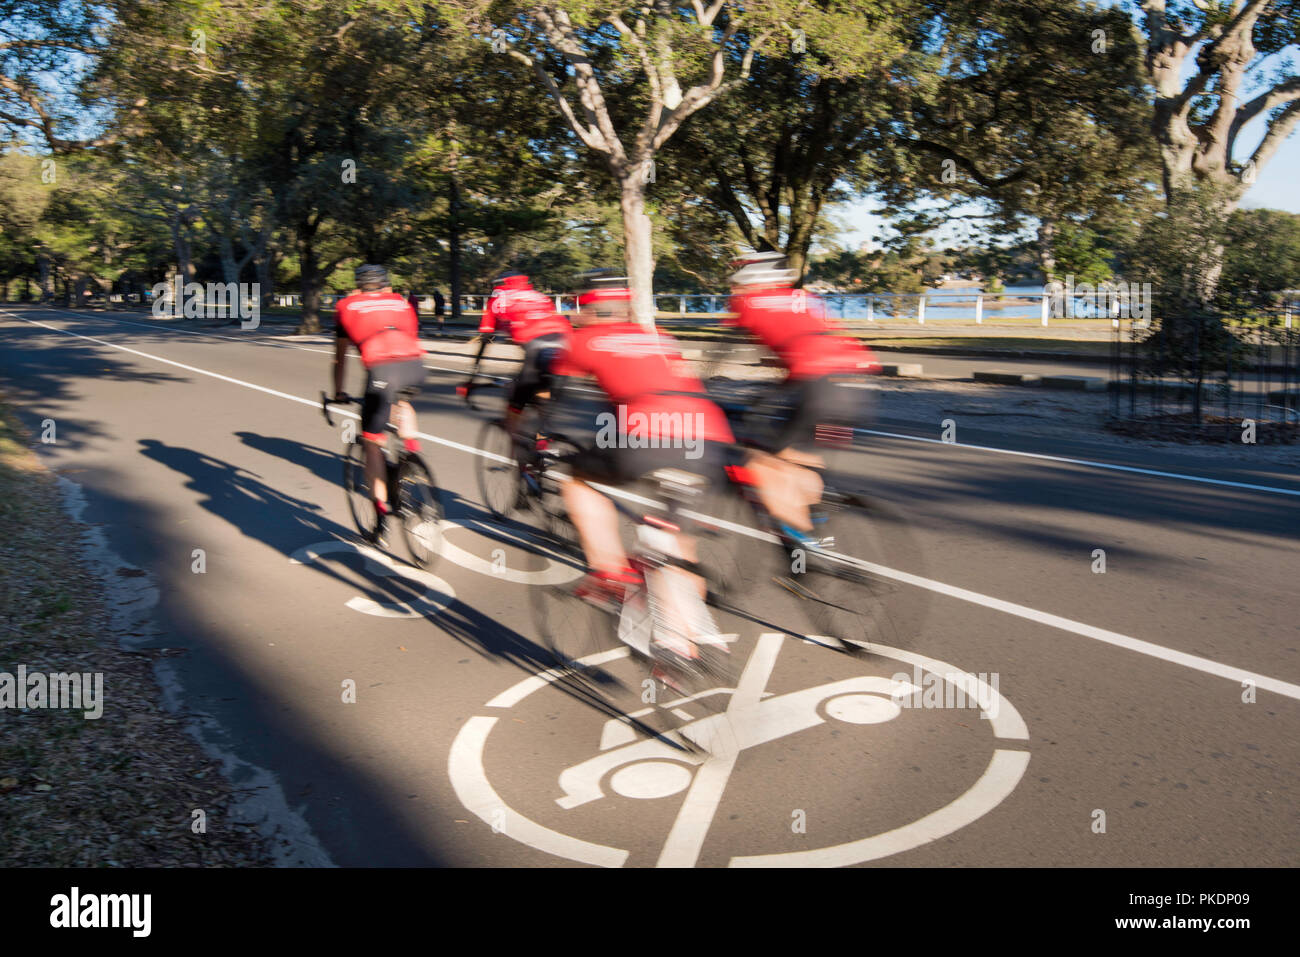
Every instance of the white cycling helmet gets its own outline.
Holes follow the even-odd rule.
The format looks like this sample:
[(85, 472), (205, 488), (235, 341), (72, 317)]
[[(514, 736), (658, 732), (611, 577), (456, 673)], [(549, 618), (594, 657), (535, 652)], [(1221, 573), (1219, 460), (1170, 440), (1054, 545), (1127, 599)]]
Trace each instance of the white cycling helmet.
[(788, 268), (786, 255), (778, 251), (764, 251), (746, 255), (734, 260), (732, 264), (737, 270), (730, 276), (730, 281), (733, 286), (769, 285), (791, 285), (797, 277), (796, 271)]

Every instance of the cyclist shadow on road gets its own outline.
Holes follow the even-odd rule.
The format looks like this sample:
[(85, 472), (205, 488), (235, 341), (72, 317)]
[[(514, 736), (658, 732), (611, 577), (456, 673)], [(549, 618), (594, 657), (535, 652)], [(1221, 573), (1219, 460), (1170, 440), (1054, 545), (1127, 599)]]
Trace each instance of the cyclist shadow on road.
[(267, 436), (245, 430), (234, 433), (244, 444), (266, 455), (273, 456), (303, 467), (319, 478), (333, 485), (339, 483), (344, 461), (338, 453), (279, 436)]
[[(149, 439), (140, 442), (143, 455), (189, 477), (186, 487), (202, 495), (199, 504), (251, 537), (290, 557), (301, 556), (306, 549), (315, 553), (306, 565), (352, 589), (362, 589), (364, 597), (380, 605), (429, 610), (429, 588), (423, 581), (400, 573), (403, 563), (395, 559), (392, 574), (367, 559), (355, 531), (330, 519), (320, 504), (300, 499), (268, 484), (259, 474), (201, 452)], [(523, 635), (457, 598), (424, 613), (429, 619), (454, 638), (488, 656), (504, 658), (533, 672), (548, 661), (546, 650)], [(265, 451), (315, 471), (320, 467), (328, 479), (337, 479), (338, 458), (291, 440), (262, 440)], [(358, 545), (356, 550), (329, 551), (320, 547), (338, 541)], [(461, 524), (472, 524), (464, 509), (456, 509)], [(252, 446), (261, 437), (242, 432), (241, 437)], [(455, 499), (444, 491), (444, 499)]]
[[(154, 439), (140, 440), (141, 454), (190, 478), (185, 486), (202, 496), (198, 504), (256, 540), (282, 553), (288, 559), (305, 547), (334, 541), (357, 542), (354, 530), (329, 519), (321, 505), (295, 497), (267, 483), (260, 474), (192, 449), (172, 446)], [(309, 566), (348, 587), (364, 590), (366, 598), (378, 603), (417, 606), (425, 602), (425, 586), (399, 575), (372, 574), (363, 557), (345, 552), (323, 555)]]

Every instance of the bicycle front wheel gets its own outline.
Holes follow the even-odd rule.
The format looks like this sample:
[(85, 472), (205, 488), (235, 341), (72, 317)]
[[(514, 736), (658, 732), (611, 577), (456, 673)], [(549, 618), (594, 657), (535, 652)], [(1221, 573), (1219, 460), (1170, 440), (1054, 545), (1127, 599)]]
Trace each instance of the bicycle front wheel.
[(477, 458), (477, 478), (482, 501), (495, 519), (502, 520), (515, 510), (521, 496), (522, 486), (521, 474), (516, 461), (513, 438), (500, 420), (493, 420), (484, 424), (479, 433), (478, 448), (484, 453)]
[(360, 535), (368, 541), (372, 539), (375, 527), (376, 517), (372, 493), (365, 473), (365, 450), (363, 441), (354, 441), (345, 454), (343, 465), (343, 486), (345, 490), (348, 506), (355, 526)]
[(533, 502), (539, 513), (544, 532), (566, 552), (572, 555), (581, 555), (582, 549), (579, 534), (566, 509), (560, 489), (560, 484), (552, 470), (555, 458), (561, 459), (578, 451), (578, 446), (567, 438), (552, 436), (547, 439), (548, 450), (553, 457), (539, 462), (530, 475), (538, 483), (537, 494)]
[(398, 510), (408, 551), (414, 564), (427, 569), (441, 553), (443, 512), (439, 492), (430, 469), (420, 456), (412, 454), (404, 458), (400, 466), (397, 493)]
[(810, 626), (810, 636), (832, 638), (854, 651), (869, 650), (872, 642), (898, 646), (903, 643), (898, 612), (903, 593), (899, 583), (878, 576), (863, 566), (863, 562), (882, 564), (888, 554), (873, 515), (860, 507), (835, 505), (825, 509), (828, 522), (819, 529), (819, 535), (829, 535), (829, 545), (824, 552), (818, 549), (799, 549), (789, 555), (789, 571), (777, 580), (794, 594)]

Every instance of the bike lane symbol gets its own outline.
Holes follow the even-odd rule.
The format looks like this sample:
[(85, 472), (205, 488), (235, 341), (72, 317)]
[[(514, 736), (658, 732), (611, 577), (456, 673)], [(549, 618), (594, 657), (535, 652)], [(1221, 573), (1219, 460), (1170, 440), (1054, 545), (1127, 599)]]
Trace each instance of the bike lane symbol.
[(399, 563), (390, 555), (371, 546), (341, 539), (334, 539), (298, 548), (289, 558), (291, 564), (307, 565), (317, 562), (322, 556), (341, 553), (359, 556), (365, 560), (365, 569), (381, 577), (398, 577), (406, 580), (416, 595), (406, 602), (380, 602), (358, 595), (345, 602), (345, 607), (371, 616), (394, 618), (423, 618), (444, 610), (457, 599), (454, 589), (443, 579), (419, 568)]
[[(680, 730), (711, 748), (707, 757), (681, 751), (658, 739), (638, 739), (618, 720), (607, 722), (601, 737), (601, 754), (560, 772), (558, 805), (568, 810), (605, 797), (600, 781), (609, 774), (609, 787), (623, 797), (651, 799), (689, 789), (658, 858), (658, 867), (695, 866), (740, 752), (826, 722), (816, 711), (822, 701), (830, 718), (856, 724), (884, 723), (902, 713), (896, 701), (920, 690), (913, 684), (875, 676), (860, 676), (781, 695), (764, 691), (785, 636), (765, 633), (747, 663), (726, 712), (691, 722)], [(997, 747), (987, 768), (977, 782), (953, 802), (905, 826), (857, 840), (808, 851), (731, 857), (730, 866), (844, 866), (896, 854), (946, 836), (989, 812), (1014, 791), (1029, 763), (1028, 751)], [(482, 761), (488, 736), (499, 719), (493, 715), (471, 717), (453, 742), (448, 769), (457, 796), (471, 812), (521, 843), (580, 863), (616, 867), (625, 864), (629, 851), (572, 837), (537, 823), (508, 808), (489, 781)], [(902, 650), (873, 645), (873, 652), (903, 662), (976, 691), (981, 702), (996, 705), (987, 709), (994, 737), (1012, 744), (1028, 741), (1028, 731), (1018, 712), (995, 688), (940, 661)], [(525, 679), (486, 703), (489, 708), (509, 709), (558, 678), (552, 670)], [(594, 666), (627, 656), (627, 649), (615, 649), (582, 662)]]

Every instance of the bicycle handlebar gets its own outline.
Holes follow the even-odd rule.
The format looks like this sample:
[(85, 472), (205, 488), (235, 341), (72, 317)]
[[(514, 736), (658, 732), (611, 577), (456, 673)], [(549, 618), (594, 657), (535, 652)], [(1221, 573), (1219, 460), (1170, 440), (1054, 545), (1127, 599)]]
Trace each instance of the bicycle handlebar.
[(329, 412), (329, 405), (334, 404), (358, 404), (359, 400), (351, 396), (344, 396), (344, 398), (339, 400), (332, 399), (323, 391), (320, 392), (321, 404), (321, 411), (328, 425), (333, 427), (334, 422)]

